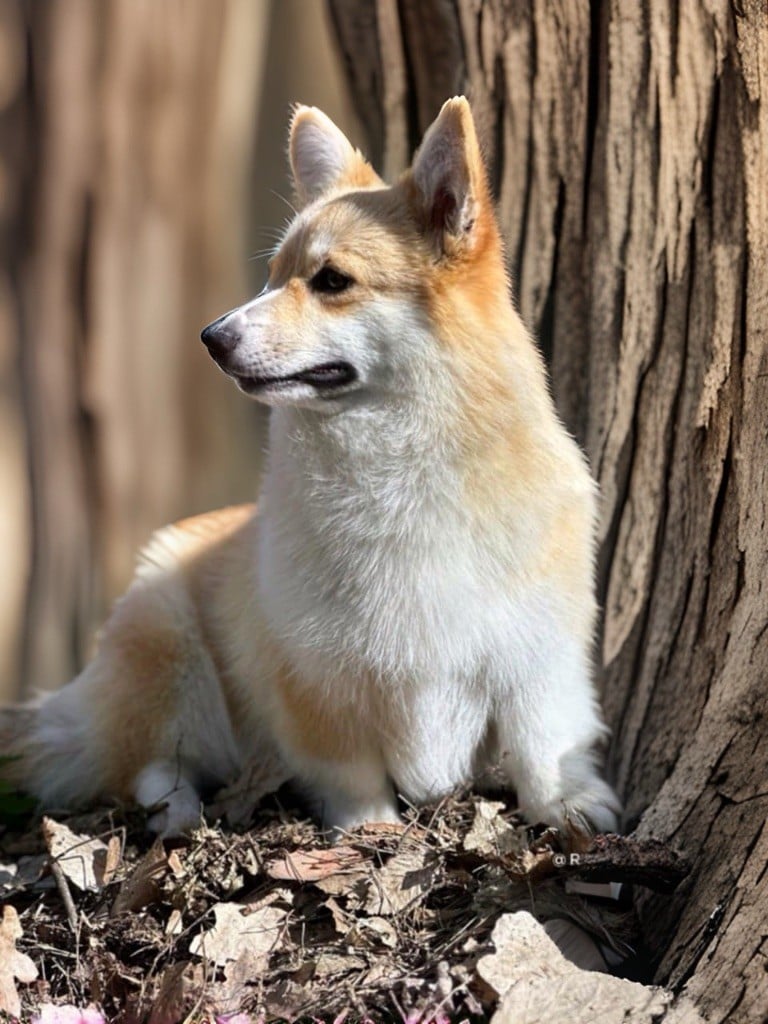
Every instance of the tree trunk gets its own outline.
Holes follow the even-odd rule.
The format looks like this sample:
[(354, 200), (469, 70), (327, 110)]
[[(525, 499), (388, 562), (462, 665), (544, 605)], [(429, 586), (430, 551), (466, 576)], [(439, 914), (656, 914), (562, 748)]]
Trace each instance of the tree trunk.
[[(231, 500), (249, 499), (254, 493), (260, 419), (249, 404), (231, 401), (231, 385), (214, 372), (197, 338), (202, 325), (242, 299), (247, 290), (244, 231), (250, 149), (256, 115), (268, 4), (241, 0), (49, 0), (45, 3), (0, 0), (0, 327), (0, 344), (18, 346), (32, 504), (32, 552), (22, 675), (27, 687), (53, 688), (78, 670), (107, 600), (126, 585), (137, 549), (162, 522)], [(14, 412), (9, 399), (0, 412)]]
[(518, 302), (550, 362), (556, 399), (564, 420), (586, 447), (603, 495), (599, 587), (605, 610), (600, 671), (606, 712), (614, 733), (610, 766), (628, 807), (628, 826), (672, 841), (694, 857), (694, 871), (672, 898), (639, 896), (638, 905), (657, 980), (688, 992), (712, 1021), (755, 1022), (768, 1008), (764, 915), (768, 899), (768, 774), (764, 765), (768, 743), (768, 547), (766, 506), (768, 491), (768, 103), (758, 88), (768, 75), (768, 18), (764, 1), (677, 3), (670, 0), (553, 3), (506, 0), (329, 0), (348, 77), (373, 153), (389, 175), (401, 169), (443, 100), (461, 90), (470, 95), (485, 141)]

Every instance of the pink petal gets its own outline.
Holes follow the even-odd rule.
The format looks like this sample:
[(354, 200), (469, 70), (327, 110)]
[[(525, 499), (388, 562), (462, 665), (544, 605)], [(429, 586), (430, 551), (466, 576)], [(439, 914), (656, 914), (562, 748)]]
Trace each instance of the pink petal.
[(71, 1005), (42, 1004), (39, 1009), (39, 1014), (32, 1018), (32, 1024), (105, 1024), (104, 1018), (98, 1010), (91, 1008), (87, 1008), (83, 1010)]

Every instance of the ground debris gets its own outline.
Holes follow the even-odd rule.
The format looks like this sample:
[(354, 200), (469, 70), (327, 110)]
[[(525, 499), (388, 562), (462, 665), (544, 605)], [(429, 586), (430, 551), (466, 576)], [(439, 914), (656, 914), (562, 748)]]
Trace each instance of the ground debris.
[[(597, 966), (605, 948), (624, 955), (637, 936), (632, 911), (566, 890), (566, 879), (610, 877), (613, 856), (622, 878), (668, 880), (683, 864), (670, 850), (641, 848), (631, 839), (599, 839), (588, 849), (575, 847), (573, 837), (525, 827), (503, 803), (474, 796), (459, 796), (410, 814), (403, 825), (355, 829), (334, 847), (297, 808), (284, 809), (275, 798), (262, 804), (251, 830), (239, 833), (203, 825), (186, 841), (151, 841), (141, 813), (111, 809), (87, 818), (57, 815), (32, 832), (0, 836), (0, 857), (10, 883), (3, 897), (24, 926), (18, 952), (33, 960), (45, 981), (20, 985), (22, 1020), (29, 1020), (40, 1005), (98, 1006), (107, 1021), (169, 1024), (186, 1019), (202, 1023), (238, 1013), (265, 1021), (314, 1015), (326, 1021), (347, 1011), (349, 1022), (360, 1020), (489, 1020), (506, 995), (489, 974), (502, 916), (525, 910), (551, 925), (551, 935), (582, 950), (582, 963)], [(39, 872), (13, 871), (14, 858), (54, 857), (63, 868), (74, 849), (69, 897), (76, 907), (74, 928), (61, 891)]]

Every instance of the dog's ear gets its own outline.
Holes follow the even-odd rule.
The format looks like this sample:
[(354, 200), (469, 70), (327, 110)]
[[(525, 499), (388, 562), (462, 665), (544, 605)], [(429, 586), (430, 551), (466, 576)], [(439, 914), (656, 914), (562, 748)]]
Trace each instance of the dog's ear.
[(355, 149), (337, 126), (318, 108), (297, 105), (294, 109), (289, 132), (289, 154), (295, 192), (299, 207), (303, 206), (336, 187), (354, 187), (363, 188), (382, 184), (381, 180), (359, 151)]
[(451, 254), (471, 245), (477, 232), (478, 219), (483, 210), (490, 207), (486, 173), (469, 104), (465, 97), (456, 97), (444, 103), (438, 116), (427, 131), (412, 163), (412, 179), (415, 186), (420, 219), (425, 231), (432, 233), (441, 252)]

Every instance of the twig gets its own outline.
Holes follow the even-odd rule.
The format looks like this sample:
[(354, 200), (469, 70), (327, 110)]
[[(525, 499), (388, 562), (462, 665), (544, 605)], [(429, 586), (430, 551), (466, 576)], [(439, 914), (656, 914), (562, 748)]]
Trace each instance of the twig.
[(67, 920), (71, 930), (76, 936), (78, 929), (78, 915), (65, 874), (57, 860), (52, 858), (50, 862), (51, 871), (55, 880), (66, 911)]

